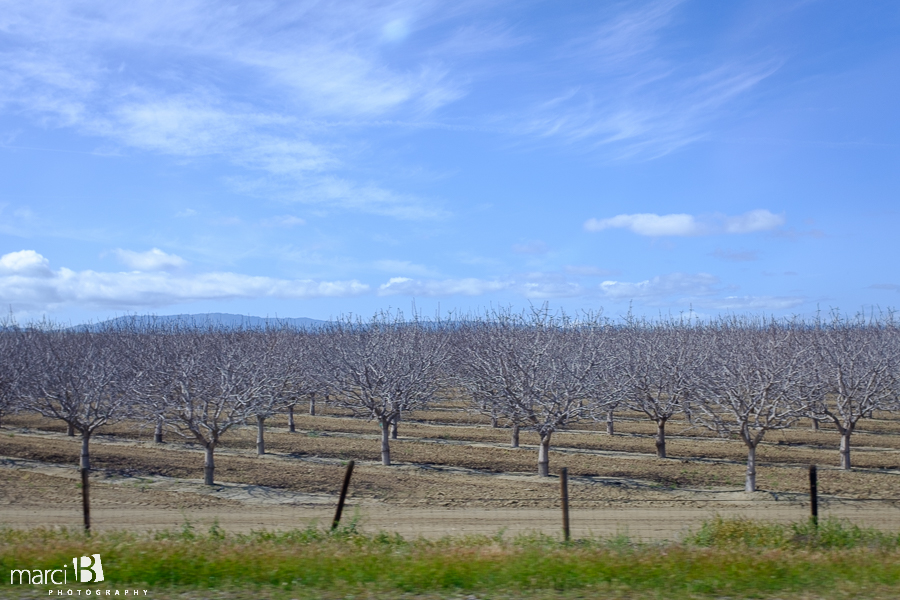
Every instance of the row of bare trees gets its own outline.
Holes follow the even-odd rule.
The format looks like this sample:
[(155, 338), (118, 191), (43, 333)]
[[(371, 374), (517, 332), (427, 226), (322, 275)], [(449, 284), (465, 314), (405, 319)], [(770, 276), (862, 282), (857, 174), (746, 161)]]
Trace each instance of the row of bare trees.
[(514, 448), (523, 428), (539, 434), (538, 474), (548, 475), (552, 434), (582, 420), (606, 421), (610, 433), (614, 410), (642, 411), (656, 424), (656, 455), (666, 458), (666, 424), (680, 415), (690, 424), (743, 440), (748, 452), (746, 490), (756, 490), (756, 449), (769, 431), (792, 427), (801, 419), (833, 423), (841, 436), (841, 467), (850, 469), (850, 439), (859, 421), (879, 411), (897, 410), (900, 373), (900, 330), (890, 314), (874, 318), (833, 316), (813, 321), (782, 321), (751, 317), (731, 317), (701, 323), (679, 319), (610, 321), (597, 314), (566, 315), (539, 309), (523, 313), (502, 310), (446, 321), (406, 319), (399, 313), (382, 313), (367, 321), (345, 318), (314, 329), (295, 329), (275, 323), (263, 329), (228, 329), (134, 321), (132, 325), (66, 329), (43, 325), (22, 328), (8, 325), (0, 330), (0, 417), (11, 410), (27, 410), (60, 420), (82, 436), (81, 467), (90, 468), (89, 441), (100, 426), (128, 418), (153, 428), (155, 441), (162, 442), (166, 432), (197, 442), (206, 450), (205, 482), (214, 483), (214, 452), (224, 434), (234, 427), (256, 421), (258, 454), (265, 454), (265, 421), (277, 413), (288, 412), (291, 432), (295, 405), (308, 402), (312, 414), (317, 398), (380, 424), (382, 464), (391, 465), (390, 442), (404, 413), (420, 409), (447, 390), (463, 391), (474, 409), (509, 427)]
[(875, 412), (900, 410), (900, 329), (891, 317), (847, 319), (839, 315), (813, 321), (778, 321), (764, 318), (732, 317), (701, 323), (672, 319), (651, 322), (631, 319), (616, 324), (588, 314), (576, 320), (538, 310), (530, 314), (493, 313), (462, 326), (455, 376), (466, 385), (477, 410), (506, 421), (513, 432), (512, 446), (518, 446), (517, 431), (523, 425), (540, 434), (538, 473), (546, 476), (551, 433), (578, 419), (606, 420), (611, 434), (613, 410), (622, 409), (644, 413), (656, 424), (656, 456), (666, 458), (666, 423), (680, 414), (692, 425), (742, 440), (747, 449), (746, 491), (756, 490), (756, 450), (768, 432), (795, 426), (802, 419), (833, 423), (841, 436), (841, 467), (850, 470), (850, 438), (859, 420), (872, 417)]

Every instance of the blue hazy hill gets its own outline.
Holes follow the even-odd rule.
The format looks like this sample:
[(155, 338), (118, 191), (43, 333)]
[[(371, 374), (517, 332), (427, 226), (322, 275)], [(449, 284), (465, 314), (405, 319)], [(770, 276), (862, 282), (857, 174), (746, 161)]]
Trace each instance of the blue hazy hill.
[(325, 325), (327, 321), (313, 319), (304, 317), (293, 318), (260, 317), (223, 313), (205, 313), (201, 314), (157, 315), (132, 315), (119, 317), (96, 323), (76, 325), (70, 329), (98, 330), (110, 327), (136, 327), (140, 329), (153, 326), (172, 326), (205, 328), (210, 327), (257, 329), (269, 326), (284, 326), (302, 329), (315, 328)]

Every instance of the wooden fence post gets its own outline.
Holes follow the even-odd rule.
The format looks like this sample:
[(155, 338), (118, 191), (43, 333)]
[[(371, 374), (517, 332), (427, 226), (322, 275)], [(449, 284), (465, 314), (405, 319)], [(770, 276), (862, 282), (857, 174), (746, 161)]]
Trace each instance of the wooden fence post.
[(347, 494), (352, 473), (355, 464), (354, 460), (350, 460), (347, 466), (336, 510), (331, 530), (333, 530), (338, 527)]
[(811, 511), (811, 518), (813, 526), (817, 529), (818, 521), (818, 505), (817, 482), (817, 468), (814, 464), (809, 466), (810, 505)]
[(89, 488), (89, 470), (86, 468), (82, 468), (81, 471), (82, 495), (83, 507), (83, 516), (84, 528), (86, 532), (90, 533), (90, 511)]
[(560, 480), (560, 486), (563, 524), (563, 531), (564, 539), (567, 543), (570, 538), (569, 506), (568, 493), (568, 485), (567, 468), (565, 467), (561, 468)]

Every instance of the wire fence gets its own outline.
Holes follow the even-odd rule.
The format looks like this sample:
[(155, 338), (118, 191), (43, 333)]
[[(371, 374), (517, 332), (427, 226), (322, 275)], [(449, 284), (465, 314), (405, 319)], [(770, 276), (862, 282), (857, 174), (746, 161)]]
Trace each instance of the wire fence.
[[(720, 517), (726, 519), (751, 519), (774, 523), (797, 523), (810, 519), (809, 504), (795, 501), (721, 500), (714, 502), (692, 500), (576, 502), (569, 507), (568, 521), (571, 538), (626, 536), (636, 540), (677, 540), (698, 529), (705, 522)], [(485, 534), (491, 535), (501, 532), (512, 535), (538, 533), (555, 536), (563, 534), (564, 522), (561, 506), (550, 509), (520, 508), (497, 509), (493, 508), (445, 509), (428, 508), (405, 511), (394, 508), (381, 511), (367, 510), (365, 506), (359, 506), (359, 528), (368, 532), (382, 531), (395, 532), (405, 536), (439, 537), (449, 535)], [(820, 505), (818, 520), (833, 518), (847, 521), (855, 525), (893, 531), (900, 529), (900, 501), (867, 501), (843, 499), (833, 499)]]
[[(351, 480), (339, 525), (372, 534), (381, 532), (407, 537), (439, 538), (444, 536), (541, 534), (560, 537), (567, 526), (571, 538), (626, 536), (634, 541), (678, 540), (699, 529), (703, 523), (720, 517), (726, 519), (750, 519), (773, 523), (797, 523), (809, 520), (813, 513), (812, 498), (816, 498), (818, 520), (840, 519), (857, 526), (893, 532), (900, 532), (900, 498), (851, 498), (813, 494), (693, 490), (673, 490), (664, 498), (591, 499), (579, 497), (579, 486), (560, 486), (559, 494), (509, 498), (491, 497), (489, 503), (470, 500), (454, 504), (451, 485), (443, 501), (387, 501), (355, 496)], [(90, 524), (94, 530), (127, 529), (137, 530), (186, 529), (202, 532), (212, 527), (237, 532), (331, 527), (340, 498), (333, 494), (303, 494), (269, 488), (223, 483), (204, 491), (197, 483), (172, 493), (181, 500), (163, 503), (149, 496), (145, 502), (138, 481), (129, 486), (89, 484)], [(79, 529), (84, 523), (83, 479), (74, 476), (53, 486), (33, 485), (0, 486), (0, 525), (18, 527), (46, 526)]]
[[(736, 500), (699, 500), (573, 501), (569, 508), (569, 525), (571, 538), (626, 536), (636, 540), (678, 540), (716, 517), (760, 520), (769, 523), (797, 523), (810, 519), (809, 503), (790, 500)], [(563, 535), (562, 505), (545, 508), (517, 507), (477, 507), (449, 508), (425, 505), (407, 506), (363, 500), (357, 501), (351, 497), (344, 509), (340, 526), (371, 534), (382, 532), (407, 538), (502, 534), (510, 536), (525, 534)], [(202, 532), (214, 527), (237, 532), (331, 527), (337, 501), (334, 496), (331, 503), (307, 503), (206, 508), (189, 505), (179, 509), (96, 502), (91, 505), (91, 522), (93, 530), (128, 529), (139, 531), (186, 528)], [(820, 499), (818, 520), (834, 518), (859, 526), (894, 532), (900, 531), (900, 499), (865, 500), (842, 498)], [(19, 527), (49, 526), (76, 529), (82, 527), (82, 508), (79, 502), (58, 502), (54, 507), (37, 510), (27, 506), (0, 505), (0, 525)], [(509, 502), (522, 502), (520, 497)]]

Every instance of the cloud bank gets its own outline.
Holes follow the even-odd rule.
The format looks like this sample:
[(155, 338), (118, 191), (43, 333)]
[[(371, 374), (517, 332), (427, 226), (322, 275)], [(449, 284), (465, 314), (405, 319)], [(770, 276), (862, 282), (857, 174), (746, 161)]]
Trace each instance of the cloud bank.
[[(582, 298), (617, 303), (635, 301), (647, 306), (688, 305), (723, 310), (774, 310), (794, 307), (806, 301), (801, 297), (734, 295), (737, 287), (727, 285), (710, 273), (672, 273), (638, 281), (607, 280), (600, 283), (586, 283), (571, 271), (522, 273), (515, 276), (490, 278), (466, 277), (459, 278), (393, 277), (383, 284), (370, 285), (356, 280), (329, 281), (306, 279), (285, 279), (228, 272), (191, 273), (184, 258), (155, 249), (145, 252), (117, 251), (120, 259), (135, 270), (123, 272), (76, 271), (66, 268), (53, 269), (45, 257), (33, 250), (24, 250), (0, 256), (0, 303), (11, 306), (15, 311), (35, 312), (52, 311), (67, 307), (142, 310), (196, 301), (279, 298), (287, 299), (342, 298), (371, 294), (381, 297), (397, 296), (435, 298), (458, 296), (473, 297), (516, 296), (531, 300)], [(382, 261), (382, 268), (415, 272), (425, 267), (400, 261)], [(596, 277), (600, 271), (591, 269), (586, 276)]]
[(729, 234), (743, 234), (773, 230), (785, 224), (786, 220), (783, 215), (774, 214), (764, 209), (759, 209), (735, 216), (717, 214), (701, 217), (681, 213), (675, 214), (659, 215), (652, 213), (624, 214), (609, 218), (601, 219), (592, 218), (584, 223), (585, 231), (598, 232), (610, 229), (626, 229), (638, 235), (653, 237), (672, 236), (695, 236)]
[[(33, 250), (24, 250), (0, 256), (0, 299), (15, 310), (39, 311), (71, 306), (135, 309), (150, 308), (199, 300), (219, 300), (241, 298), (284, 298), (299, 299), (355, 296), (369, 291), (369, 286), (356, 280), (342, 281), (291, 280), (224, 272), (212, 272), (196, 274), (170, 272), (165, 270), (119, 272), (75, 271), (67, 268), (51, 269), (48, 260)], [(144, 253), (124, 253), (125, 258), (135, 265), (142, 265), (148, 268), (163, 268), (184, 259), (155, 250)]]

